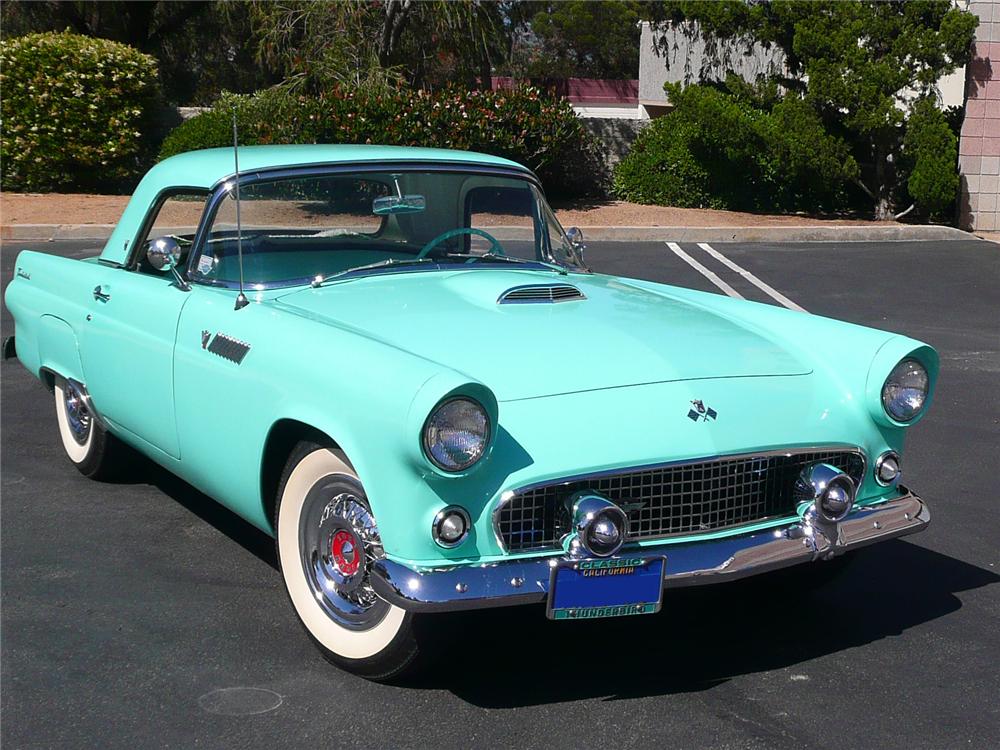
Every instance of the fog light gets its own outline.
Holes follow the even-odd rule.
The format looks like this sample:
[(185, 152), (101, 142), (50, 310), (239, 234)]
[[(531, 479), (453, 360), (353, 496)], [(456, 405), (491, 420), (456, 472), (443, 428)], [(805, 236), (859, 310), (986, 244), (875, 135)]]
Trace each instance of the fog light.
[(856, 490), (853, 480), (847, 475), (832, 465), (823, 463), (816, 463), (805, 466), (796, 482), (794, 495), (797, 502), (811, 502), (819, 515), (827, 521), (835, 522), (844, 519), (852, 509)]
[(440, 546), (448, 548), (455, 547), (463, 541), (468, 534), (471, 524), (468, 514), (464, 509), (458, 506), (451, 506), (439, 512), (435, 517), (432, 529), (432, 534), (435, 540)]
[(898, 479), (901, 472), (898, 453), (892, 451), (887, 451), (880, 456), (875, 463), (874, 472), (876, 480), (881, 486), (890, 486)]
[(571, 496), (568, 503), (571, 518), (579, 540), (584, 549), (590, 554), (601, 557), (614, 555), (623, 545), (627, 535), (628, 523), (627, 516), (621, 508), (605, 497), (589, 491), (580, 491)]

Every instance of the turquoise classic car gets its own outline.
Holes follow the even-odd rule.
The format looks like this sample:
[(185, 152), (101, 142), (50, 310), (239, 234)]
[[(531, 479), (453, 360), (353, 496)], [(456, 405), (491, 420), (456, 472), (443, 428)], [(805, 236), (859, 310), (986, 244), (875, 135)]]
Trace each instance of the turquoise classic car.
[(673, 587), (720, 582), (800, 564), (810, 586), (854, 548), (921, 530), (930, 522), (927, 506), (899, 482), (904, 432), (927, 411), (939, 368), (935, 350), (907, 337), (775, 307), (660, 284), (593, 273), (585, 266), (580, 232), (560, 228), (533, 173), (514, 162), (476, 153), (410, 148), (317, 145), (244, 148), (236, 168), (232, 149), (191, 152), (162, 161), (144, 177), (100, 256), (81, 261), (22, 251), (5, 299), (16, 321), (16, 339), (3, 347), (51, 389), (65, 453), (81, 472), (96, 478), (111, 474), (128, 448), (146, 455), (275, 538), (280, 569), (294, 610), (319, 649), (336, 664), (373, 679), (391, 678), (412, 666), (423, 644), (414, 620), (462, 609), (537, 603), (556, 621), (653, 613)]

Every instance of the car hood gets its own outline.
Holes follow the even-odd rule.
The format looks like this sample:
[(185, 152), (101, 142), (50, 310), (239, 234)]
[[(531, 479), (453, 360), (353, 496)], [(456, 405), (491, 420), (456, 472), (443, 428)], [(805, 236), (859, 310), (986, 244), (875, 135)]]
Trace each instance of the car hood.
[[(812, 367), (783, 345), (780, 339), (670, 293), (670, 286), (657, 291), (631, 284), (627, 279), (598, 275), (478, 269), (466, 271), (416, 271), (360, 277), (280, 295), (274, 303), (279, 307), (375, 338), (458, 371), (489, 386), (501, 401), (652, 383), (709, 378), (783, 376), (808, 374)], [(555, 303), (498, 304), (499, 297), (514, 287), (570, 284), (585, 298)], [(351, 366), (350, 353), (344, 351), (345, 366)]]

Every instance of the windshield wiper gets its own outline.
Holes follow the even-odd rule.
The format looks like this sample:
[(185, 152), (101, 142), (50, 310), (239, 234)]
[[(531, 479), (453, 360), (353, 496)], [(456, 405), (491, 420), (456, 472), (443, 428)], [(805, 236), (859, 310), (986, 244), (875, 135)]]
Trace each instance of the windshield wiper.
[(434, 259), (426, 257), (424, 258), (400, 259), (392, 258), (374, 263), (348, 269), (328, 275), (322, 276), (318, 276), (311, 282), (311, 286), (315, 288), (322, 286), (326, 282), (351, 274), (362, 271), (384, 268), (393, 266), (412, 265), (428, 262), (438, 262)]
[(544, 261), (527, 259), (495, 253), (488, 252), (483, 254), (463, 253), (447, 253), (447, 257), (457, 257), (468, 258), (472, 260), (478, 260), (485, 259), (520, 264), (540, 265), (563, 275), (568, 275), (568, 270), (562, 266), (557, 264)]

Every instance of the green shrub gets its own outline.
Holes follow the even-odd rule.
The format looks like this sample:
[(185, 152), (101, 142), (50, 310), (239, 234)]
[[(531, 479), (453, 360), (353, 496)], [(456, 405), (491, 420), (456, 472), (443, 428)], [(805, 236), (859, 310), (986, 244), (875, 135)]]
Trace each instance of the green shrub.
[(667, 124), (665, 117), (652, 123), (639, 134), (630, 151), (615, 167), (612, 188), (613, 194), (620, 199), (639, 203), (687, 207), (726, 208), (725, 200), (712, 194), (709, 171), (700, 163), (693, 151), (693, 146), (697, 141), (699, 130), (695, 124), (684, 121)]
[(958, 156), (958, 139), (948, 121), (948, 117), (927, 97), (915, 103), (913, 111), (908, 121), (903, 147), (903, 163), (910, 171), (906, 186), (911, 197), (923, 213), (936, 217), (942, 217), (953, 206), (959, 191), (959, 177), (956, 167)]
[(235, 108), (242, 144), (325, 143), (403, 145), (473, 150), (509, 158), (537, 171), (551, 194), (570, 195), (598, 191), (601, 179), (595, 140), (575, 114), (567, 100), (550, 97), (537, 88), (525, 87), (510, 91), (472, 91), (453, 88), (436, 92), (401, 90), (389, 95), (337, 88), (317, 97), (300, 96), (278, 87), (247, 96), (224, 94), (212, 109), (185, 122), (168, 135), (160, 149), (160, 159), (189, 150), (232, 145), (231, 113)]
[(159, 102), (156, 60), (120, 43), (66, 33), (33, 34), (0, 42), (0, 120), (0, 157), (3, 163), (2, 184), (5, 189), (36, 191), (120, 188), (142, 174), (150, 159), (149, 138)]
[(617, 198), (636, 202), (679, 206), (751, 210), (834, 209), (843, 203), (846, 184), (857, 174), (857, 166), (843, 141), (827, 133), (821, 120), (806, 103), (794, 96), (781, 97), (771, 89), (754, 98), (746, 84), (730, 81), (731, 91), (709, 86), (669, 86), (668, 92), (675, 109), (643, 129), (628, 155), (616, 166), (612, 189)]

